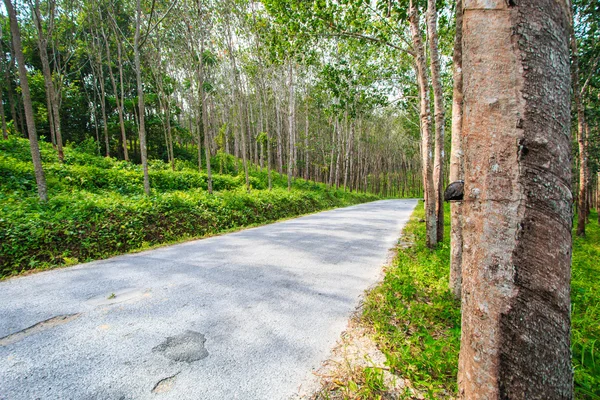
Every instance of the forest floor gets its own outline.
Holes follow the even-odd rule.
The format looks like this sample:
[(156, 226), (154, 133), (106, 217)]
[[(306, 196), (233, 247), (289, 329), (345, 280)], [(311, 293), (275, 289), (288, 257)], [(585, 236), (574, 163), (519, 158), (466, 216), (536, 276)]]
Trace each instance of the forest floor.
[(417, 202), (413, 200), (384, 200), (324, 212), (225, 235), (6, 280), (0, 283), (0, 397), (13, 399), (48, 398), (121, 398), (152, 399), (158, 392), (164, 399), (288, 399), (312, 377), (311, 371), (322, 363), (345, 327), (362, 294), (381, 277), (381, 270)]
[[(403, 238), (395, 259), (387, 269), (383, 282), (368, 293), (360, 313), (350, 327), (348, 336), (355, 336), (359, 331), (359, 339), (343, 340), (342, 347), (355, 349), (358, 342), (367, 342), (359, 356), (346, 357), (333, 372), (329, 369), (322, 377), (322, 389), (312, 398), (319, 399), (374, 399), (453, 398), (457, 390), (456, 378), (460, 343), (460, 303), (454, 299), (448, 288), (450, 251), (449, 242), (449, 208), (447, 204), (445, 215), (445, 240), (433, 252), (425, 247), (424, 210), (420, 202), (404, 230)], [(593, 212), (584, 238), (574, 236), (571, 295), (572, 299), (572, 343), (575, 378), (575, 399), (600, 399), (600, 296), (600, 229), (597, 222), (597, 213)], [(384, 362), (373, 356), (378, 351), (385, 355)], [(375, 343), (376, 351), (367, 350), (373, 347)]]

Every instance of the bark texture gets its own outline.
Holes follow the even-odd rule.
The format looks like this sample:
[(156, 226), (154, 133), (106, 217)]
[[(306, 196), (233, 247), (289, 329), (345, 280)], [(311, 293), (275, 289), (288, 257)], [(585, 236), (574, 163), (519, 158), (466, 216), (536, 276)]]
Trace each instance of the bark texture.
[(568, 4), (560, 0), (542, 0), (535, 2), (518, 2), (466, 0), (463, 24), (464, 113), (463, 126), (465, 160), (465, 190), (463, 236), (462, 332), (458, 382), (460, 399), (571, 399), (573, 387), (570, 347), (570, 281), (572, 205), (570, 158), (570, 82), (568, 40), (569, 36)]
[(409, 20), (413, 44), (416, 54), (415, 61), (419, 87), (420, 101), (420, 117), (421, 141), (422, 161), (424, 192), (426, 216), (426, 240), (428, 248), (434, 248), (437, 242), (436, 201), (432, 167), (433, 147), (431, 132), (431, 124), (429, 91), (429, 79), (427, 71), (426, 60), (425, 54), (422, 42), (422, 36), (419, 24), (419, 15), (416, 7), (411, 0), (409, 8)]
[[(453, 93), (452, 116), (451, 151), (449, 178), (450, 182), (453, 182), (464, 179), (462, 136), (463, 94), (462, 51), (462, 34), (463, 4), (462, 0), (457, 0), (456, 7), (456, 32), (453, 59)], [(451, 202), (450, 206), (451, 210), (451, 226), (450, 237), (451, 249), (450, 272), (450, 288), (455, 297), (460, 299), (461, 295), (462, 271), (462, 202)]]

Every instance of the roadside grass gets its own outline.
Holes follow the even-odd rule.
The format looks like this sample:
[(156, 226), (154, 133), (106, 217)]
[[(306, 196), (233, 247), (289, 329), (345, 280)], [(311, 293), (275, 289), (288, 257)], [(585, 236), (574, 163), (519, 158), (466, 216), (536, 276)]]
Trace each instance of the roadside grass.
[[(457, 393), (456, 381), (460, 340), (460, 302), (454, 299), (448, 288), (450, 251), (449, 242), (449, 208), (446, 204), (445, 221), (445, 239), (436, 250), (428, 250), (425, 245), (425, 230), (423, 205), (420, 201), (405, 229), (402, 241), (408, 245), (399, 247), (396, 259), (387, 269), (383, 282), (367, 294), (364, 306), (363, 321), (372, 330), (375, 341), (386, 357), (391, 372), (410, 381), (413, 391), (408, 390), (404, 393), (406, 398), (424, 397), (429, 399), (455, 397)], [(583, 238), (574, 236), (572, 274), (572, 337), (573, 365), (575, 376), (575, 399), (600, 400), (600, 273), (600, 228), (597, 222), (597, 215), (594, 211), (586, 228), (587, 235)], [(355, 386), (346, 391), (354, 394), (345, 398), (386, 398), (379, 385), (379, 380), (356, 379)], [(376, 394), (371, 396), (355, 396), (360, 393)]]
[(592, 212), (590, 216), (590, 222), (586, 227), (586, 236), (582, 238), (574, 235), (571, 293), (572, 305), (572, 339), (573, 361), (575, 380), (575, 397), (579, 399), (600, 399), (600, 228), (597, 222), (597, 212)]
[[(409, 244), (398, 249), (397, 257), (387, 270), (383, 282), (368, 294), (365, 302), (364, 321), (373, 328), (375, 339), (379, 347), (386, 356), (391, 372), (409, 380), (416, 391), (428, 398), (446, 398), (454, 395), (457, 389), (456, 379), (460, 338), (460, 304), (453, 297), (448, 288), (448, 269), (450, 253), (449, 240), (449, 207), (445, 213), (445, 240), (433, 252), (425, 247), (425, 231), (423, 203), (420, 201), (404, 230), (403, 242)], [(411, 394), (407, 391), (406, 397), (411, 399)]]

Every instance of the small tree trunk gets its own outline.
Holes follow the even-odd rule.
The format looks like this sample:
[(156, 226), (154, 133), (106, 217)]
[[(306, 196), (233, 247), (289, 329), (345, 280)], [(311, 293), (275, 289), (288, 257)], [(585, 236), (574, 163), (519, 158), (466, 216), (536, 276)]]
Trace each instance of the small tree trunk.
[(289, 141), (289, 153), (287, 170), (288, 180), (288, 191), (292, 190), (291, 189), (292, 183), (292, 175), (294, 164), (294, 112), (295, 114), (294, 105), (294, 87), (293, 72), (293, 68), (292, 59), (289, 62), (289, 111), (288, 117)]
[(570, 281), (572, 210), (570, 147), (570, 88), (568, 38), (569, 22), (567, 1), (543, 0), (536, 2), (465, 2), (463, 25), (464, 112), (463, 123), (465, 186), (463, 241), (462, 329), (458, 379), (459, 395), (461, 399), (573, 399), (573, 375), (570, 346)]
[(422, 37), (419, 25), (419, 17), (417, 9), (412, 0), (410, 0), (409, 9), (409, 20), (411, 31), (412, 39), (416, 54), (415, 61), (419, 86), (420, 102), (420, 115), (422, 142), (422, 158), (423, 178), (425, 197), (426, 225), (426, 243), (429, 248), (434, 248), (437, 243), (436, 199), (432, 167), (433, 146), (431, 138), (430, 104), (429, 95), (429, 80), (427, 72), (425, 52), (422, 43)]
[(141, 73), (140, 46), (141, 14), (141, 0), (136, 0), (136, 24), (134, 42), (134, 58), (137, 87), (139, 115), (139, 135), (141, 160), (143, 171), (143, 177), (144, 191), (146, 195), (150, 195), (150, 186), (148, 169), (147, 150), (145, 124), (145, 103)]
[(20, 31), (16, 12), (10, 0), (4, 0), (10, 21), (10, 26), (14, 51), (17, 61), (23, 101), (32, 158), (38, 193), (41, 201), (47, 201), (47, 189), (44, 171), (43, 170), (35, 123), (26, 67), (22, 49)]
[[(462, 33), (463, 5), (462, 0), (457, 0), (455, 13), (456, 27), (456, 33), (454, 46), (453, 65), (453, 79), (454, 83), (453, 90), (452, 119), (451, 148), (450, 174), (449, 178), (450, 182), (453, 182), (464, 179), (462, 139), (463, 89), (462, 58)], [(462, 266), (462, 253), (463, 249), (462, 240), (462, 202), (451, 202), (451, 226), (450, 241), (451, 249), (450, 272), (450, 288), (452, 292), (457, 299), (461, 298)]]
[(3, 137), (6, 141), (8, 138), (8, 131), (6, 121), (5, 112), (3, 102), (3, 98), (2, 94), (3, 90), (2, 86), (0, 86), (0, 115), (2, 127), (2, 131)]
[(443, 100), (443, 91), (440, 67), (440, 57), (438, 51), (437, 18), (436, 0), (428, 0), (427, 18), (428, 40), (430, 51), (432, 84), (433, 88), (434, 96), (435, 136), (435, 149), (433, 178), (435, 189), (436, 212), (437, 228), (437, 241), (442, 243), (444, 234), (444, 207), (443, 203), (444, 153), (445, 116)]
[(119, 98), (118, 88), (113, 74), (111, 56), (109, 42), (106, 33), (102, 27), (102, 34), (104, 39), (106, 51), (109, 74), (115, 97), (116, 106), (118, 111), (121, 131), (121, 136), (123, 152), (124, 160), (128, 161), (129, 159), (127, 145), (127, 141), (123, 117), (123, 112), (122, 105)]
[(310, 156), (309, 147), (309, 102), (308, 104), (309, 99), (307, 94), (305, 102), (305, 124), (304, 147), (304, 179), (308, 181), (310, 179), (309, 162), (309, 154)]
[(573, 27), (573, 21), (571, 16), (570, 44), (571, 52), (572, 85), (574, 102), (577, 114), (578, 126), (578, 133), (577, 137), (579, 153), (578, 157), (579, 163), (579, 189), (577, 207), (578, 213), (577, 228), (576, 232), (577, 236), (585, 236), (586, 212), (586, 208), (585, 203), (587, 194), (586, 175), (587, 157), (585, 145), (585, 114), (580, 91), (579, 78), (578, 47)]
[(208, 126), (207, 101), (205, 94), (204, 87), (205, 68), (203, 59), (204, 47), (204, 33), (202, 33), (200, 52), (199, 59), (200, 57), (200, 74), (199, 79), (200, 97), (202, 117), (203, 132), (207, 174), (207, 186), (209, 194), (212, 194), (212, 182), (211, 163), (210, 158), (211, 154), (210, 150), (209, 131)]

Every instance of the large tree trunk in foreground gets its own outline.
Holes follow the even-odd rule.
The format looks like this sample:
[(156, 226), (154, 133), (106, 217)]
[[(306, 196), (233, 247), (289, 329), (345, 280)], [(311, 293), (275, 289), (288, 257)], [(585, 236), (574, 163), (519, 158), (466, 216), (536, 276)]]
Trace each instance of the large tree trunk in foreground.
[(426, 217), (426, 239), (428, 248), (433, 248), (437, 243), (436, 201), (432, 167), (433, 146), (431, 134), (430, 108), (429, 91), (429, 78), (427, 72), (426, 59), (422, 41), (421, 31), (419, 27), (419, 19), (418, 10), (411, 0), (409, 11), (409, 19), (413, 44), (416, 55), (415, 59), (417, 76), (419, 85), (420, 103), (421, 142), (423, 177)]
[(16, 12), (10, 0), (3, 0), (7, 9), (10, 21), (10, 27), (12, 36), (13, 46), (18, 65), (19, 77), (22, 94), (30, 146), (37, 186), (38, 194), (41, 201), (47, 201), (47, 190), (45, 177), (43, 169), (35, 124), (34, 115), (27, 74), (22, 47), (19, 27)]
[(458, 380), (460, 397), (464, 399), (572, 399), (573, 382), (570, 347), (570, 277), (572, 210), (570, 151), (570, 85), (568, 39), (569, 27), (567, 2), (555, 0), (541, 0), (510, 6), (504, 2), (466, 2), (463, 24), (464, 114), (463, 119), (465, 183), (463, 242), (462, 330)]
[(437, 17), (436, 0), (428, 0), (427, 17), (428, 40), (430, 51), (432, 84), (434, 95), (435, 138), (435, 148), (433, 178), (435, 190), (436, 216), (437, 227), (436, 231), (437, 235), (437, 241), (442, 243), (444, 234), (444, 203), (443, 205), (444, 150), (445, 114), (443, 100), (443, 91), (441, 75), (440, 58), (438, 50)]
[[(450, 183), (464, 178), (462, 136), (463, 92), (462, 57), (462, 32), (463, 4), (462, 0), (457, 0), (456, 7), (456, 31), (453, 60), (454, 67), (453, 72), (453, 79), (454, 83), (453, 90), (452, 119), (451, 148), (451, 153), (449, 177)], [(455, 297), (460, 299), (461, 295), (462, 269), (462, 202), (452, 202), (450, 206), (451, 208), (451, 228), (450, 237), (451, 249), (450, 272), (450, 288)]]

